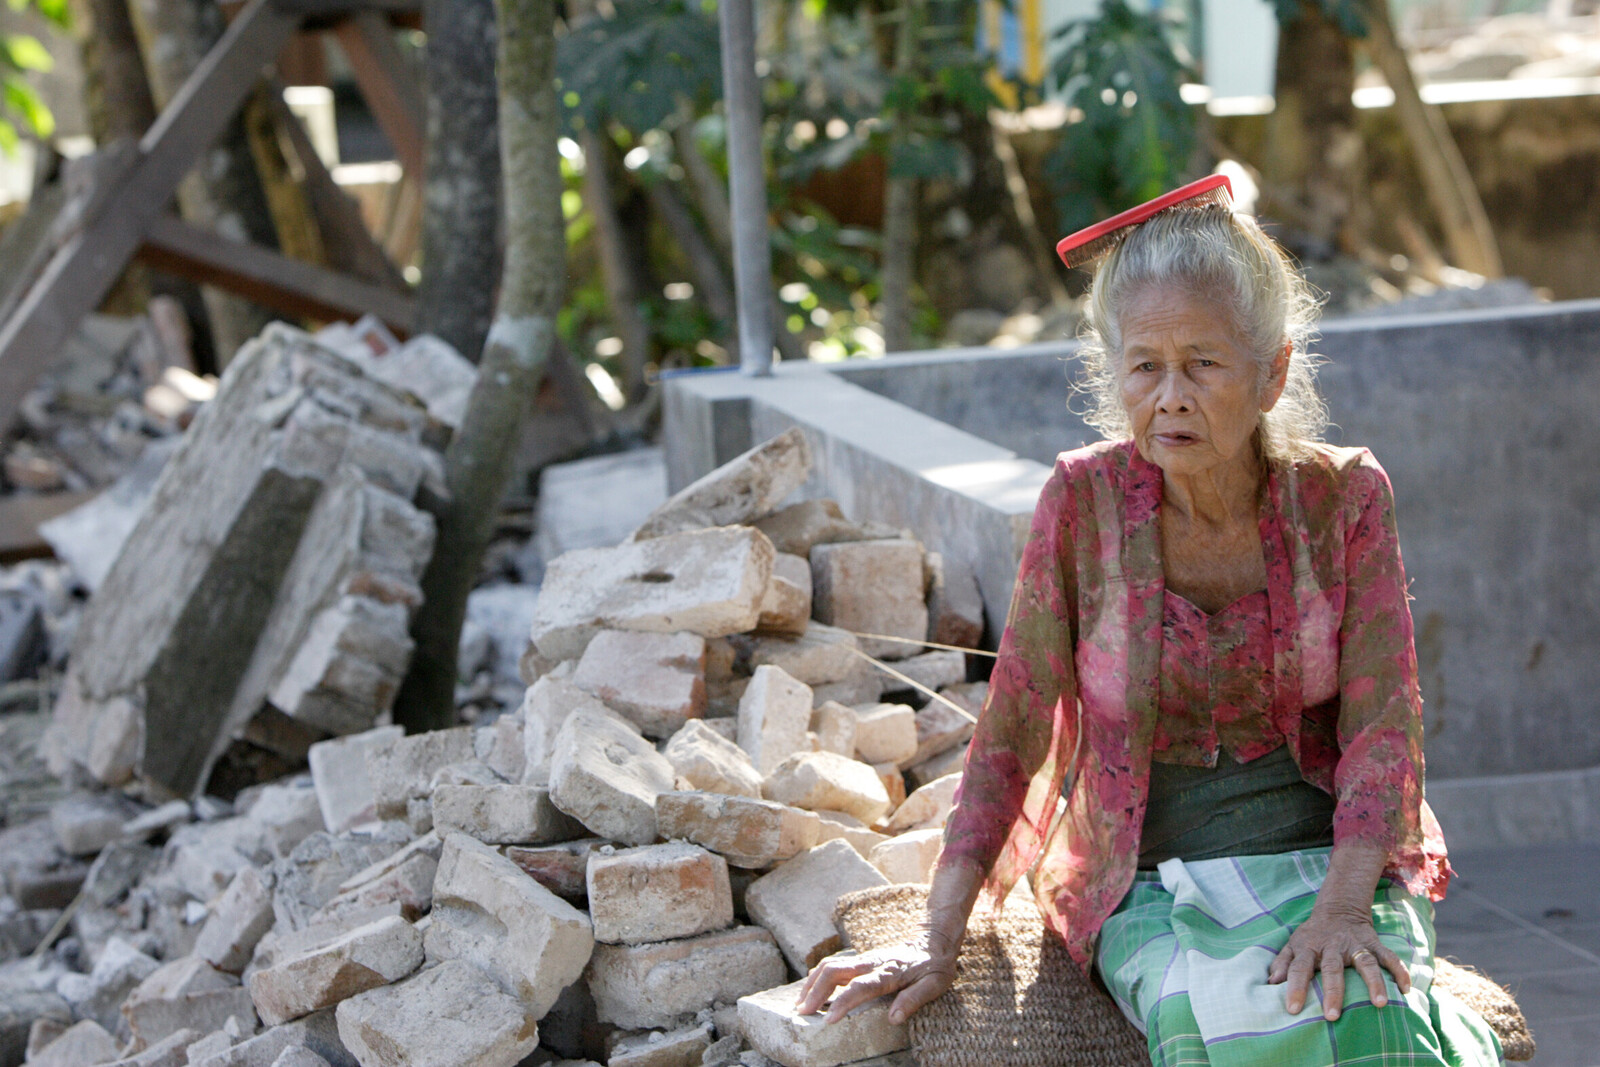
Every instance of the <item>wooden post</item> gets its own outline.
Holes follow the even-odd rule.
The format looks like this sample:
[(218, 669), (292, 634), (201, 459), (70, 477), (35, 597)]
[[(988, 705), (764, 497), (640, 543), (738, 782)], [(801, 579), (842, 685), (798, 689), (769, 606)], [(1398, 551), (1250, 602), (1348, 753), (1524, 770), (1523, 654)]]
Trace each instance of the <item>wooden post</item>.
[(179, 182), (239, 110), (264, 70), (297, 27), (299, 17), (282, 13), (272, 0), (251, 0), (140, 142), (140, 157), (128, 173), (101, 201), (101, 210), (53, 256), (36, 284), (0, 328), (0, 426), (9, 424), (23, 395), (52, 360), (81, 318), (98, 306), (142, 242), (147, 225), (166, 211)]
[(394, 41), (393, 30), (387, 18), (376, 12), (363, 12), (340, 22), (334, 34), (350, 62), (363, 95), (406, 172), (420, 179), (424, 165), (424, 131), (425, 102), (417, 86), (418, 72), (412, 70)]

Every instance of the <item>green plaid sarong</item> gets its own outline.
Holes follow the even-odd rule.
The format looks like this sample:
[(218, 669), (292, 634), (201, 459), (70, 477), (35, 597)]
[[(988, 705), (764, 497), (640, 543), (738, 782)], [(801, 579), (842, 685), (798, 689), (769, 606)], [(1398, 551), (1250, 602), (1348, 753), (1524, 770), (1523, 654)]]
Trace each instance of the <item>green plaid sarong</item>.
[(1387, 972), (1388, 1006), (1373, 1007), (1360, 974), (1347, 969), (1344, 1011), (1335, 1023), (1322, 1019), (1321, 978), (1315, 980), (1302, 1013), (1291, 1016), (1283, 1007), (1286, 985), (1267, 985), (1268, 966), (1296, 927), (1308, 918), (1327, 871), (1330, 849), (1323, 848), (1279, 854), (1160, 864), (1159, 873), (1139, 872), (1130, 891), (1102, 929), (1095, 961), (1103, 980), (1125, 1015), (1146, 1034), (1154, 1067), (1209, 1065), (1220, 1067), (1330, 1067), (1361, 1064), (1373, 1067), (1493, 1067), (1502, 1063), (1499, 1042), (1486, 1023), (1447, 992), (1431, 990), (1435, 941), (1430, 903), (1383, 879), (1374, 894), (1373, 918), (1380, 940), (1405, 962), (1413, 979), (1411, 993), (1402, 996)]

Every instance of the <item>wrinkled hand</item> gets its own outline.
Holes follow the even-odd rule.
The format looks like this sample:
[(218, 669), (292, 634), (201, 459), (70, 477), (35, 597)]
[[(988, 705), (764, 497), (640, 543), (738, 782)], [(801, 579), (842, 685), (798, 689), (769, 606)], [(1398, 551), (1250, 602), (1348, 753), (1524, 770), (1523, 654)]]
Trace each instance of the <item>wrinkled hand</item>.
[[(826, 1022), (836, 1022), (859, 1004), (899, 991), (890, 1009), (890, 1021), (899, 1024), (921, 1007), (949, 989), (955, 980), (955, 946), (947, 947), (941, 938), (925, 938), (860, 954), (838, 954), (822, 960), (808, 975), (796, 1004), (799, 1014), (814, 1014), (828, 1004)], [(837, 990), (830, 1004), (827, 998)]]
[(1386, 1006), (1387, 997), (1380, 967), (1389, 971), (1403, 994), (1410, 989), (1409, 972), (1398, 956), (1379, 942), (1369, 912), (1337, 911), (1315, 912), (1293, 933), (1284, 949), (1279, 952), (1268, 969), (1269, 984), (1288, 983), (1285, 1006), (1292, 1015), (1302, 1012), (1313, 975), (1320, 970), (1323, 982), (1324, 1017), (1331, 1022), (1340, 1016), (1344, 1001), (1345, 967), (1354, 967), (1363, 978), (1374, 1006)]

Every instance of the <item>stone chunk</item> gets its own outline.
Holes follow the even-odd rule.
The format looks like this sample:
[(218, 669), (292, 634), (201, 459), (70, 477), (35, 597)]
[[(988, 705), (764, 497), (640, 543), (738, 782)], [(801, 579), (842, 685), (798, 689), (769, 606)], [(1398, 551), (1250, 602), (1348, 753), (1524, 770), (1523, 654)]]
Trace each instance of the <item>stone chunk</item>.
[(890, 997), (880, 998), (861, 1006), (833, 1024), (824, 1023), (825, 1013), (801, 1016), (794, 1010), (802, 984), (798, 982), (750, 995), (739, 1000), (739, 1017), (746, 1041), (763, 1054), (788, 1067), (832, 1067), (899, 1051), (911, 1045), (908, 1025), (889, 1023)]
[(440, 786), (432, 796), (434, 824), (438, 832), (459, 831), (489, 844), (536, 844), (570, 839), (584, 835), (583, 826), (556, 808), (550, 801), (549, 790), (536, 786), (513, 784)]
[(360, 823), (374, 820), (376, 816), (374, 793), (367, 769), (367, 755), (372, 750), (385, 747), (405, 736), (401, 726), (383, 726), (358, 734), (319, 742), (309, 747), (308, 758), (324, 826), (329, 833), (341, 833)]
[(114, 1061), (110, 1067), (183, 1067), (190, 1062), (189, 1049), (204, 1036), (200, 1031), (182, 1027), (135, 1055)]
[(203, 1045), (220, 1036), (230, 1042), (221, 1048), (191, 1049), (188, 1067), (269, 1067), (289, 1047), (303, 1047), (311, 1050), (336, 1067), (353, 1067), (357, 1062), (346, 1049), (338, 1033), (333, 1010), (324, 1010), (267, 1030), (257, 1035), (231, 1033), (233, 1025), (202, 1040)]
[(314, 920), (319, 921), (366, 912), (398, 904), (402, 916), (411, 921), (417, 920), (431, 908), (433, 887), (442, 843), (437, 834), (430, 832), (394, 853), (351, 875), (340, 884), (337, 894), (317, 912)]
[(760, 927), (742, 926), (689, 939), (638, 945), (598, 945), (586, 974), (600, 1020), (627, 1029), (666, 1029), (682, 1025), (698, 1012), (782, 982), (786, 976), (785, 963), (770, 933)]
[(765, 632), (804, 634), (810, 620), (812, 598), (810, 565), (804, 557), (779, 552), (775, 559), (772, 576), (762, 600), (758, 628)]
[[(966, 674), (966, 657), (964, 653), (945, 650), (935, 650), (911, 656), (896, 663), (894, 669), (929, 690), (937, 691), (946, 686), (965, 683)], [(885, 692), (899, 691), (903, 692), (915, 688), (893, 678), (886, 676), (882, 687)]]
[(856, 654), (857, 639), (846, 631), (814, 621), (796, 635), (760, 634), (749, 640), (748, 662), (751, 670), (767, 665), (779, 667), (806, 685), (815, 686), (844, 681), (865, 675), (873, 669)]
[(809, 688), (778, 667), (760, 666), (754, 672), (749, 686), (738, 704), (738, 741), (760, 773), (766, 775), (791, 754), (809, 749), (806, 736), (812, 708), (812, 695)]
[(917, 736), (915, 712), (910, 706), (902, 704), (881, 703), (871, 706), (857, 709), (856, 757), (867, 763), (897, 762), (912, 757), (917, 749)]
[(835, 904), (844, 893), (888, 884), (886, 878), (845, 840), (833, 840), (802, 853), (754, 881), (746, 891), (746, 908), (752, 920), (772, 932), (793, 971), (804, 974), (823, 957), (839, 949), (840, 938), (832, 918)]
[(161, 966), (155, 959), (139, 951), (119, 937), (113, 936), (107, 943), (89, 974), (65, 974), (56, 982), (56, 992), (71, 1005), (76, 1017), (95, 1020), (108, 1031), (114, 1032), (125, 1023), (119, 1012), (120, 1005), (138, 984), (155, 972)]
[(830, 499), (802, 501), (784, 508), (765, 518), (759, 519), (753, 524), (769, 537), (778, 551), (808, 557), (815, 545), (847, 541), (856, 541), (895, 536), (895, 530), (880, 523), (856, 523), (845, 519), (837, 503)]
[(465, 959), (487, 972), (529, 1007), (534, 1018), (543, 1017), (565, 987), (580, 976), (594, 946), (590, 918), (541, 886), (498, 852), (462, 834), (447, 834), (434, 889), (434, 906), (424, 940), (429, 960)]
[(576, 819), (596, 835), (635, 846), (655, 842), (657, 835), (654, 807), (656, 796), (675, 787), (671, 764), (629, 724), (616, 715), (580, 711), (570, 715), (557, 735), (551, 765), (550, 800), (562, 811)]
[(963, 748), (972, 736), (975, 728), (973, 721), (943, 702), (935, 700), (916, 713), (917, 750), (901, 763), (906, 768), (917, 765), (956, 748)]
[(400, 984), (366, 992), (340, 1003), (336, 1014), (340, 1039), (362, 1067), (513, 1067), (536, 1049), (537, 1041), (536, 1012), (503, 991), (485, 973), (464, 961), (448, 961)]
[(386, 603), (369, 596), (346, 595), (318, 613), (268, 695), (271, 704), (295, 718), (328, 732), (345, 733), (370, 727), (376, 714), (390, 709), (414, 649), (408, 630), (410, 611), (405, 603)]
[(195, 954), (220, 970), (235, 974), (242, 972), (257, 944), (273, 924), (272, 889), (255, 867), (247, 867), (236, 875), (206, 921), (195, 944)]
[(604, 629), (592, 639), (580, 660), (572, 681), (633, 722), (647, 737), (662, 738), (670, 736), (688, 720), (701, 717), (706, 706), (705, 663), (706, 657), (705, 638), (693, 633), (664, 634)]
[(699, 1025), (664, 1033), (657, 1031), (623, 1036), (612, 1048), (605, 1067), (701, 1067), (702, 1056), (711, 1043), (711, 1029), (709, 1025)]
[(837, 839), (846, 841), (864, 857), (868, 857), (874, 847), (888, 839), (887, 835), (875, 831), (867, 827), (856, 818), (843, 812), (817, 812), (821, 820), (818, 844)]
[(668, 742), (663, 752), (678, 778), (697, 790), (758, 798), (761, 794), (761, 778), (746, 752), (702, 720), (691, 719)]
[(929, 883), (943, 845), (943, 829), (913, 830), (890, 838), (873, 849), (868, 859), (893, 883)]
[(606, 628), (660, 632), (691, 631), (707, 638), (745, 632), (757, 625), (761, 601), (770, 579), (774, 552), (770, 542), (759, 531), (745, 527), (724, 527), (673, 534), (607, 549), (589, 549), (566, 553), (548, 565), (530, 637), (539, 655), (554, 661), (579, 657), (596, 632)]
[(157, 1044), (180, 1030), (191, 1027), (204, 1032), (223, 1027), (230, 1018), (239, 1018), (253, 1027), (256, 1013), (250, 996), (232, 975), (216, 969), (198, 957), (190, 956), (167, 963), (139, 984), (122, 1004), (121, 1011), (128, 1023), (136, 1047), (141, 1050)]
[(29, 1067), (88, 1067), (92, 1065), (107, 1064), (117, 1059), (119, 1054), (117, 1041), (107, 1030), (92, 1020), (84, 1020), (69, 1028), (28, 1060)]
[(927, 552), (926, 559), (929, 617), (929, 639), (935, 642), (965, 648), (979, 648), (983, 633), (984, 617), (981, 591), (971, 567), (944, 558), (940, 553)]
[(943, 776), (917, 789), (894, 811), (887, 824), (888, 831), (895, 834), (915, 830), (938, 829), (943, 827), (953, 806), (954, 798), (962, 777), (959, 772)]
[(334, 837), (324, 831), (308, 836), (288, 858), (275, 864), (274, 906), (276, 929), (284, 933), (305, 928), (321, 908), (339, 894), (341, 885), (352, 875), (397, 852), (402, 844), (399, 838), (388, 835)]
[(602, 716), (615, 714), (605, 703), (566, 679), (547, 674), (535, 681), (526, 692), (521, 711), (523, 721), (524, 761), (523, 784), (549, 785), (550, 763), (558, 733), (570, 714), (580, 710)]
[(526, 743), (523, 720), (519, 714), (503, 714), (496, 718), (490, 726), (479, 730), (479, 738), (488, 733), (488, 751), (483, 757), (485, 764), (503, 779), (512, 782), (522, 782), (526, 768)]
[(267, 1025), (274, 1026), (321, 1009), (331, 1007), (353, 995), (403, 978), (423, 963), (423, 937), (413, 925), (398, 917), (389, 917), (359, 928), (323, 946), (283, 960), (250, 976), (248, 986), (257, 1010)]
[(328, 1067), (327, 1060), (308, 1049), (302, 1046), (291, 1046), (283, 1051), (272, 1063), (272, 1067)]
[(963, 771), (966, 749), (963, 744), (912, 766), (905, 773), (905, 777), (913, 788), (919, 788), (948, 774)]
[(884, 762), (871, 765), (877, 775), (889, 799), (889, 809), (894, 810), (907, 800), (907, 787), (905, 777), (894, 762)]
[(815, 814), (771, 801), (701, 792), (664, 793), (657, 799), (657, 817), (661, 835), (670, 839), (686, 839), (724, 856), (732, 866), (758, 869), (812, 847), (818, 839), (819, 821)]
[(605, 842), (599, 838), (587, 838), (544, 847), (534, 848), (510, 847), (505, 850), (506, 857), (525, 873), (554, 894), (572, 903), (583, 904), (587, 898), (587, 866), (590, 855)]
[(287, 856), (306, 837), (325, 828), (317, 794), (311, 783), (300, 785), (270, 784), (262, 788), (254, 802), (244, 814), (252, 821), (263, 828), (267, 841), (276, 856)]
[(459, 727), (402, 737), (387, 746), (373, 748), (367, 752), (367, 767), (374, 794), (375, 811), (380, 819), (405, 818), (408, 800), (427, 798), (433, 774), (444, 766), (476, 759), (472, 727)]
[(587, 873), (587, 896), (597, 942), (635, 944), (689, 937), (726, 927), (733, 922), (733, 903), (726, 860), (690, 843), (672, 843), (590, 855)]
[(857, 714), (854, 708), (832, 701), (826, 701), (813, 710), (810, 723), (810, 730), (817, 735), (819, 750), (853, 758), (856, 752), (856, 736)]
[(51, 809), (50, 823), (58, 845), (68, 856), (92, 856), (120, 837), (123, 825), (131, 812), (110, 795), (78, 794), (59, 801)]
[(873, 768), (861, 762), (829, 752), (805, 752), (790, 757), (773, 770), (763, 783), (763, 793), (768, 799), (813, 811), (825, 810), (846, 812), (869, 825), (877, 821), (890, 810), (889, 798)]
[(791, 428), (729, 461), (676, 493), (653, 512), (629, 538), (634, 542), (682, 531), (744, 523), (766, 515), (804, 483), (812, 464), (810, 447), (801, 429)]
[[(927, 639), (928, 617), (924, 596), (922, 547), (914, 541), (897, 539), (820, 545), (811, 552), (814, 615), (821, 621), (857, 633), (871, 633), (918, 642)], [(880, 659), (901, 659), (917, 651), (918, 645), (868, 638), (861, 641), (863, 652)]]

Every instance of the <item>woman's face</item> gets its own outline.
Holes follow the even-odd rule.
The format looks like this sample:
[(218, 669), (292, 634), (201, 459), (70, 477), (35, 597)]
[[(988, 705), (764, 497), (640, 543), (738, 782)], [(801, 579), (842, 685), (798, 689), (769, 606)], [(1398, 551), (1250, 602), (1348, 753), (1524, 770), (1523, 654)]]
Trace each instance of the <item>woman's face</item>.
[(1222, 302), (1175, 287), (1147, 286), (1134, 292), (1125, 302), (1119, 319), (1123, 345), (1120, 363), (1122, 401), (1132, 425), (1134, 439), (1141, 454), (1169, 475), (1189, 476), (1252, 460), (1251, 442), (1262, 412), (1272, 409), (1282, 391), (1288, 356), (1287, 346), (1274, 362), (1272, 378), (1262, 387), (1260, 365), (1245, 343)]

